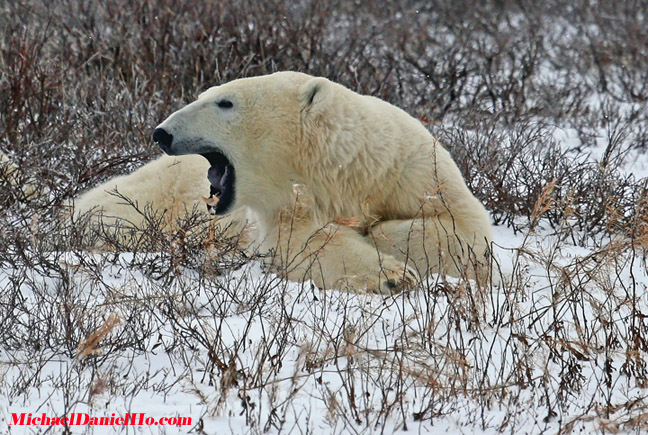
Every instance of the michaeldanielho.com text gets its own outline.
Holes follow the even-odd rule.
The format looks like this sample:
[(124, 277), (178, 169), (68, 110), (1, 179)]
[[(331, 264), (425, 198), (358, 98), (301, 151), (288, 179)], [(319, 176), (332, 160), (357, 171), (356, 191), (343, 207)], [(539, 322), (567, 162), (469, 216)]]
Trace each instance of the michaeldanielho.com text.
[(92, 416), (86, 413), (72, 413), (68, 416), (49, 416), (45, 413), (35, 416), (30, 413), (11, 413), (11, 425), (18, 426), (68, 426), (77, 425), (100, 426), (154, 426), (158, 425), (163, 426), (184, 426), (191, 425), (192, 420), (191, 417), (165, 417), (157, 418), (148, 416), (144, 413), (126, 413), (122, 415), (117, 415), (113, 412), (111, 416)]

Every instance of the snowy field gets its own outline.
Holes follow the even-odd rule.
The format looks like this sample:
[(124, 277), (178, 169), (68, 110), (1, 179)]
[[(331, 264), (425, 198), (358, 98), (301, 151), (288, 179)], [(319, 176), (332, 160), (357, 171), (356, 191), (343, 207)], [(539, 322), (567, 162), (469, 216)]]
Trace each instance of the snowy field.
[[(3, 433), (13, 413), (64, 415), (75, 413), (103, 416), (143, 413), (154, 417), (191, 417), (192, 426), (166, 429), (163, 433), (203, 429), (208, 433), (241, 433), (284, 430), (290, 433), (390, 433), (407, 429), (419, 433), (492, 433), (513, 428), (522, 433), (592, 430), (603, 427), (623, 431), (645, 419), (647, 402), (642, 361), (619, 344), (643, 338), (640, 324), (633, 324), (639, 313), (648, 313), (648, 274), (640, 258), (607, 254), (608, 245), (594, 250), (562, 243), (548, 231), (514, 235), (510, 228), (495, 228), (496, 253), (504, 282), (479, 293), (467, 283), (431, 280), (420, 289), (391, 297), (347, 294), (288, 282), (264, 273), (256, 262), (208, 281), (191, 270), (182, 270), (170, 284), (149, 277), (141, 265), (158, 260), (154, 254), (138, 260), (132, 255), (69, 253), (57, 259), (70, 278), (69, 298), (90, 317), (89, 325), (112, 324), (91, 349), (85, 349), (83, 338), (77, 348), (43, 348), (36, 352), (3, 348), (0, 378)], [(61, 310), (53, 293), (63, 291), (58, 281), (31, 270), (20, 301), (16, 301), (17, 321), (37, 318), (40, 311)], [(124, 334), (137, 341), (130, 350), (112, 351)], [(126, 426), (125, 432), (160, 433), (160, 426)], [(17, 276), (7, 269), (0, 276), (3, 287)], [(66, 329), (64, 325), (29, 325), (21, 327)], [(84, 433), (86, 426), (70, 426), (73, 432)]]
[[(0, 2), (0, 149), (19, 165), (22, 185), (36, 186), (37, 196), (26, 196), (0, 179), (0, 433), (326, 433), (648, 433), (648, 70), (647, 3), (642, 1), (590, 2), (435, 2), (252, 2), (106, 2), (90, 7), (85, 1)], [(166, 235), (153, 226), (142, 230), (142, 249), (130, 253), (109, 232), (88, 236), (83, 222), (72, 224), (59, 213), (66, 200), (110, 177), (131, 171), (159, 153), (150, 140), (151, 128), (210, 84), (284, 69), (326, 76), (353, 89), (388, 100), (418, 117), (445, 142), (475, 195), (486, 205), (494, 224), (493, 280), (481, 288), (471, 281), (433, 276), (414, 290), (392, 296), (323, 291), (308, 283), (291, 283), (265, 271), (259, 258), (242, 254), (230, 242), (202, 235), (177, 237), (197, 222), (179, 222), (182, 231)], [(133, 415), (137, 425), (15, 426), (12, 419), (43, 416), (107, 419)], [(98, 252), (87, 247), (98, 240), (111, 249)], [(163, 418), (171, 419), (171, 425), (152, 424)]]

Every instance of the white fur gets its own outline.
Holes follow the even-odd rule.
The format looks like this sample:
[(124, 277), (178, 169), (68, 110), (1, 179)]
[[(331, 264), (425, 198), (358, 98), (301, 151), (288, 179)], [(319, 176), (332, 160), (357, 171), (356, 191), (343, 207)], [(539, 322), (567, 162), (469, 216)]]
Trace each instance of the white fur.
[[(492, 236), (488, 213), (467, 188), (460, 172), (449, 154), (420, 122), (398, 108), (377, 98), (360, 95), (336, 83), (299, 73), (283, 72), (265, 76), (237, 80), (208, 90), (199, 96), (198, 100), (173, 114), (159, 126), (174, 135), (174, 143), (198, 139), (220, 149), (236, 168), (236, 194), (232, 209), (238, 213), (253, 216), (257, 227), (256, 240), (263, 250), (274, 253), (270, 260), (277, 269), (293, 280), (313, 279), (318, 286), (390, 292), (411, 286), (416, 276), (435, 272), (479, 278), (487, 276), (488, 246)], [(113, 188), (141, 203), (149, 202), (157, 209), (177, 213), (194, 204), (210, 190), (206, 175), (209, 164), (202, 156), (161, 157), (130, 175), (117, 178), (83, 195), (75, 206), (82, 212), (96, 206), (102, 206), (104, 215), (128, 219), (137, 224), (138, 217), (105, 192)], [(224, 110), (215, 104), (222, 99), (232, 100), (233, 108)]]
[(38, 193), (35, 185), (28, 181), (27, 184), (23, 184), (19, 177), (20, 173), (18, 166), (10, 160), (8, 156), (1, 151), (0, 152), (0, 183), (15, 191), (15, 197), (26, 199), (34, 198)]

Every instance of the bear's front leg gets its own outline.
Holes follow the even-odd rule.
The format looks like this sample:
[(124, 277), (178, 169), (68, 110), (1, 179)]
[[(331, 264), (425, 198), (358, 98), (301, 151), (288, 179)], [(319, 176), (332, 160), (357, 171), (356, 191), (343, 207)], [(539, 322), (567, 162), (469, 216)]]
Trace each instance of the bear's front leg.
[(319, 288), (346, 290), (355, 292), (368, 291), (383, 294), (392, 294), (414, 287), (419, 279), (414, 268), (409, 266), (390, 255), (382, 254), (359, 234), (351, 228), (333, 223), (317, 226), (309, 222), (294, 220), (278, 226), (276, 234), (269, 235), (266, 242), (270, 242), (274, 254), (270, 259), (274, 270), (281, 272), (290, 280), (299, 282), (311, 279)]
[(402, 220), (384, 221), (372, 227), (367, 237), (378, 250), (401, 260), (406, 260), (423, 277), (433, 273), (473, 279), (484, 285), (489, 277), (490, 267), (490, 242), (492, 238), (488, 217), (480, 221), (476, 219), (464, 221), (445, 215), (431, 217)]

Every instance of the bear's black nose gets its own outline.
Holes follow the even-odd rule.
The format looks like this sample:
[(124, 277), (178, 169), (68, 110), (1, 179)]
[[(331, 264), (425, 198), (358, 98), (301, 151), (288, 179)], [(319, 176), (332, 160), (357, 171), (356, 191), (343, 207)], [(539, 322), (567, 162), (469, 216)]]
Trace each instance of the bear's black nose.
[(158, 143), (158, 144), (163, 151), (168, 152), (170, 149), (173, 139), (173, 135), (169, 134), (167, 131), (162, 128), (155, 128), (154, 132), (152, 137), (154, 142)]

